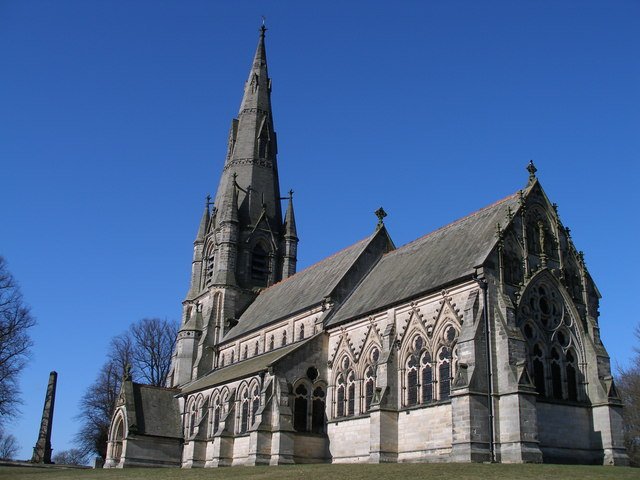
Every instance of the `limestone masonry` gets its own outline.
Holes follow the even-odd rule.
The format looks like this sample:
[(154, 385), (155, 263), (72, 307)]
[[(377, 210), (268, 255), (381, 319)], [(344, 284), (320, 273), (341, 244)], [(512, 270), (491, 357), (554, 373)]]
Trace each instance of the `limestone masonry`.
[(226, 159), (213, 205), (207, 200), (195, 240), (189, 292), (183, 302), (183, 316), (166, 388), (147, 386), (125, 378), (110, 428), (106, 467), (147, 466), (215, 467), (219, 466), (327, 462), (570, 462), (626, 465), (622, 434), (621, 406), (611, 375), (609, 358), (599, 336), (598, 309), (600, 295), (579, 252), (537, 179), (535, 166), (530, 162), (528, 184), (514, 194), (397, 249), (381, 220), (371, 236), (296, 274), (298, 241), (292, 195), (281, 199), (277, 163), (277, 138), (274, 130), (263, 26), (238, 115), (231, 123)]

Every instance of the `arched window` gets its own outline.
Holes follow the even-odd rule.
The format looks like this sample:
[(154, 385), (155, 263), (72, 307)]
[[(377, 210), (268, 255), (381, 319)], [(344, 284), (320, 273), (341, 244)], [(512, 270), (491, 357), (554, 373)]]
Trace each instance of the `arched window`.
[(451, 383), (451, 357), (452, 359), (451, 349), (447, 347), (443, 347), (440, 351), (438, 359), (439, 359), (438, 371), (439, 381), (439, 400), (449, 400)]
[(350, 416), (355, 414), (355, 406), (356, 378), (351, 366), (351, 359), (345, 354), (339, 364), (340, 365), (336, 379), (336, 416)]
[(212, 426), (210, 436), (214, 436), (218, 430), (220, 423), (221, 414), (222, 408), (219, 395), (218, 394), (212, 402)]
[(578, 400), (577, 370), (575, 366), (575, 357), (571, 351), (567, 351), (566, 356), (566, 369), (567, 389), (568, 399), (574, 401)]
[(231, 364), (234, 363), (235, 360), (234, 355), (234, 350), (232, 350), (230, 354), (230, 362)]
[(220, 367), (224, 367), (225, 365), (225, 357), (224, 353), (221, 353), (220, 356)]
[(560, 356), (556, 348), (553, 348), (551, 352), (551, 374), (552, 392), (553, 398), (558, 399), (563, 399), (562, 384), (562, 369), (560, 363)]
[(248, 345), (246, 344), (244, 345), (243, 354), (243, 360), (247, 359), (248, 355)]
[(263, 248), (261, 244), (257, 244), (254, 248), (252, 253), (251, 274), (252, 282), (257, 286), (265, 287), (268, 283), (268, 279), (270, 271), (269, 266), (269, 253)]
[(274, 335), (272, 335), (270, 336), (269, 345), (269, 350), (273, 350), (275, 345), (275, 342)]
[(187, 411), (186, 434), (187, 437), (192, 437), (195, 433), (196, 427), (198, 423), (198, 408), (195, 398), (192, 398), (188, 405)]
[(406, 400), (406, 406), (413, 406), (417, 404), (418, 400), (418, 391), (419, 387), (418, 380), (418, 363), (415, 356), (413, 354), (408, 358), (406, 367), (407, 371)]
[(343, 374), (340, 374), (337, 379), (336, 386), (336, 417), (343, 417), (345, 414), (345, 406), (346, 388), (344, 376)]
[(240, 399), (240, 411), (239, 426), (238, 433), (242, 434), (247, 432), (249, 419), (249, 401), (248, 388), (245, 388), (242, 392)]
[(207, 252), (205, 256), (205, 267), (204, 271), (205, 273), (205, 277), (204, 286), (207, 287), (211, 286), (213, 284), (214, 276), (215, 260), (214, 251), (214, 245), (212, 244), (207, 248)]
[(432, 360), (430, 355), (426, 350), (421, 357), (421, 377), (422, 403), (424, 404), (433, 402), (434, 397), (433, 389), (434, 385)]
[(301, 340), (305, 338), (305, 333), (304, 324), (300, 324), (299, 335), (299, 340)]
[(254, 352), (254, 356), (257, 356), (259, 353), (259, 343), (257, 340), (255, 343)]
[(323, 433), (325, 428), (325, 392), (322, 386), (316, 386), (313, 391), (312, 404), (312, 433)]
[(365, 370), (364, 378), (365, 390), (365, 400), (364, 411), (369, 411), (373, 398), (374, 391), (375, 385), (375, 372), (374, 367), (370, 366)]
[(350, 371), (347, 375), (347, 410), (346, 415), (350, 416), (354, 415), (355, 411), (355, 375), (353, 371)]
[(285, 329), (282, 334), (282, 346), (286, 346), (287, 342), (287, 333)]
[(260, 390), (257, 384), (253, 386), (251, 397), (251, 413), (250, 426), (253, 426), (255, 424), (258, 410), (260, 405)]
[(295, 390), (294, 409), (294, 429), (301, 432), (307, 430), (308, 405), (309, 401), (308, 394), (309, 394), (307, 386), (303, 384), (299, 384)]
[(542, 350), (540, 346), (536, 344), (533, 349), (533, 368), (534, 384), (538, 393), (542, 396), (546, 396), (546, 378), (545, 369), (544, 358)]
[(260, 133), (258, 137), (258, 158), (265, 159), (268, 157), (268, 152), (269, 136), (267, 123), (265, 122), (262, 127)]
[(117, 421), (116, 425), (114, 429), (114, 433), (112, 441), (112, 452), (111, 456), (115, 461), (119, 461), (121, 457), (122, 453), (122, 447), (124, 436), (124, 423), (123, 418), (124, 417), (120, 416)]

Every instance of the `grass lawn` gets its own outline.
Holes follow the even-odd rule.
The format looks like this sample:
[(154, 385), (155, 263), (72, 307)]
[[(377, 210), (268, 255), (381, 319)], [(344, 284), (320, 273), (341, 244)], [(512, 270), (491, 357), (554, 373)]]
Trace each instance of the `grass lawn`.
[(173, 479), (205, 479), (290, 480), (298, 479), (313, 480), (335, 480), (339, 477), (345, 480), (387, 479), (410, 480), (408, 479), (453, 480), (480, 479), (484, 480), (503, 479), (528, 480), (553, 479), (571, 480), (612, 479), (618, 480), (631, 479), (640, 480), (640, 469), (620, 467), (557, 465), (457, 464), (359, 464), (357, 465), (304, 465), (269, 467), (241, 467), (210, 469), (136, 469), (112, 470), (85, 470), (50, 468), (20, 467), (0, 467), (0, 479), (30, 480), (63, 479), (80, 479), (84, 480), (103, 479), (150, 479), (154, 480)]

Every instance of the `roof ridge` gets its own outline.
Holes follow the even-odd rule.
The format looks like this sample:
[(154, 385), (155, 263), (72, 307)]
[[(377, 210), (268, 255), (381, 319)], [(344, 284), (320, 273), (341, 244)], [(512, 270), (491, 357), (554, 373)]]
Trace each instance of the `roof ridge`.
[(434, 230), (394, 250), (392, 250), (384, 254), (385, 257), (396, 252), (400, 252), (406, 248), (427, 238), (435, 234), (448, 229), (481, 213), (487, 210), (516, 197), (520, 191), (517, 191), (505, 197), (475, 211)]
[(322, 263), (327, 261), (333, 258), (355, 246), (373, 237), (377, 232), (377, 231), (372, 234), (359, 240), (352, 244), (347, 246), (336, 252), (308, 266), (302, 270), (266, 288), (261, 290), (260, 294), (282, 284), (311, 269), (317, 266)]
[(179, 388), (173, 387), (167, 387), (152, 385), (135, 382), (132, 383), (137, 386), (141, 387), (157, 389), (171, 391), (179, 390)]

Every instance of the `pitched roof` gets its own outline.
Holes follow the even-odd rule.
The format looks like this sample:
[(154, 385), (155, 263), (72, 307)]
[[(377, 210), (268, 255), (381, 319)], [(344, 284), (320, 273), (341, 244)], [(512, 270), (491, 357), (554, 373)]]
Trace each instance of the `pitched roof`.
[(178, 438), (182, 438), (181, 425), (181, 419), (179, 405), (175, 395), (179, 392), (178, 389), (158, 387), (143, 384), (133, 383), (133, 389), (138, 433), (148, 435)]
[(225, 383), (234, 380), (244, 378), (267, 369), (267, 368), (318, 337), (323, 333), (318, 333), (305, 340), (294, 343), (282, 348), (277, 349), (222, 368), (217, 369), (183, 387), (181, 391), (182, 394), (187, 394)]
[(328, 326), (336, 325), (359, 315), (369, 313), (436, 289), (473, 273), (474, 267), (483, 263), (496, 243), (496, 224), (500, 221), (504, 226), (508, 207), (514, 213), (519, 205), (517, 193), (506, 198), (386, 254), (363, 280), (328, 322)]
[(375, 231), (372, 235), (284, 280), (262, 291), (240, 317), (236, 326), (228, 332), (224, 338), (223, 342), (234, 338), (278, 320), (282, 319), (321, 303), (325, 297), (329, 296), (354, 263), (376, 236), (379, 231)]

